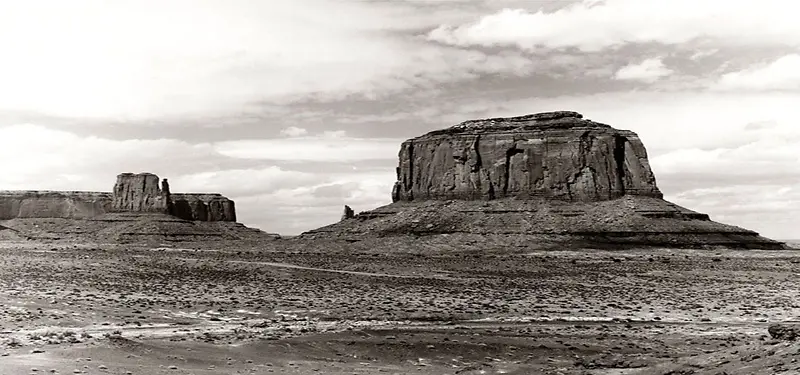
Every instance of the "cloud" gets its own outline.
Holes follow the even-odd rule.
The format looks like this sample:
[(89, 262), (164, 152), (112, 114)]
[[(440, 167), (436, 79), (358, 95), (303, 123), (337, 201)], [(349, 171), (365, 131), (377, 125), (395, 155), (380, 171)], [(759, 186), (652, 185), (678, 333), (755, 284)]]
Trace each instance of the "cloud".
[(285, 170), (276, 166), (262, 168), (238, 169), (202, 172), (177, 176), (169, 179), (171, 186), (175, 186), (176, 192), (217, 192), (227, 196), (239, 198), (263, 194), (310, 184), (319, 183), (325, 181), (325, 175)]
[[(353, 96), (376, 98), (414, 88), (432, 88), (439, 84), (473, 79), (479, 75), (500, 72), (515, 75), (530, 74), (534, 64), (514, 51), (492, 54), (456, 48), (442, 48), (397, 31), (433, 24), (429, 14), (412, 13), (413, 7), (377, 2), (310, 0), (272, 1), (237, 0), (232, 2), (175, 0), (167, 2), (148, 0), (106, 2), (93, 0), (77, 0), (67, 4), (60, 1), (46, 1), (47, 7), (28, 2), (0, 2), (0, 44), (4, 58), (0, 61), (0, 111), (29, 111), (53, 116), (133, 120), (195, 116), (239, 115), (260, 111), (263, 104), (281, 104), (305, 100), (337, 100)], [(434, 12), (443, 19), (452, 19), (440, 11)]]
[(320, 136), (298, 137), (285, 139), (244, 140), (221, 142), (214, 145), (215, 151), (223, 155), (236, 158), (312, 162), (356, 162), (367, 159), (381, 159), (385, 160), (396, 159), (401, 140), (395, 139), (368, 139), (347, 137), (342, 133), (333, 132)]
[(648, 83), (652, 83), (658, 80), (659, 78), (667, 76), (673, 73), (673, 71), (665, 67), (661, 58), (649, 58), (637, 64), (630, 64), (619, 69), (613, 78), (620, 80), (629, 80), (640, 81)]
[(95, 137), (81, 137), (69, 132), (50, 129), (39, 125), (23, 124), (0, 128), (0, 157), (3, 173), (0, 177), (0, 185), (7, 189), (68, 189), (108, 190), (113, 183), (113, 176), (121, 172), (131, 172), (150, 171), (167, 176), (183, 173), (193, 173), (212, 168), (221, 161), (219, 154), (215, 154), (210, 144), (192, 144), (172, 139), (138, 140), (113, 140)]
[(297, 234), (315, 228), (334, 223), (340, 219), (345, 203), (358, 212), (371, 209), (391, 203), (390, 193), (395, 177), (393, 171), (356, 174), (342, 174), (329, 176), (328, 182), (291, 189), (284, 189), (268, 194), (246, 197), (237, 201), (237, 206), (262, 207), (269, 207), (269, 209), (249, 210), (237, 216), (239, 220), (259, 227), (267, 231), (289, 234)]
[(743, 89), (748, 90), (800, 90), (800, 54), (789, 54), (769, 63), (734, 72), (724, 74), (712, 88), (718, 90), (739, 90)]
[(297, 137), (302, 136), (307, 134), (308, 132), (307, 130), (303, 128), (299, 128), (294, 126), (290, 126), (281, 130), (281, 134), (286, 136), (293, 137)]
[(791, 6), (782, 0), (763, 0), (757, 4), (719, 0), (694, 1), (690, 0), (608, 0), (601, 2), (593, 0), (572, 4), (554, 11), (530, 11), (522, 9), (504, 9), (471, 22), (454, 25), (441, 25), (427, 34), (430, 40), (450, 45), (491, 47), (505, 45), (511, 45), (527, 50), (534, 50), (541, 47), (552, 48), (576, 47), (584, 51), (596, 51), (629, 43), (659, 43), (675, 45), (706, 39), (726, 45), (743, 45), (759, 43), (800, 46), (800, 29), (796, 25)]
[(715, 55), (719, 52), (719, 49), (710, 49), (708, 50), (699, 50), (691, 55), (689, 58), (691, 60), (698, 60)]

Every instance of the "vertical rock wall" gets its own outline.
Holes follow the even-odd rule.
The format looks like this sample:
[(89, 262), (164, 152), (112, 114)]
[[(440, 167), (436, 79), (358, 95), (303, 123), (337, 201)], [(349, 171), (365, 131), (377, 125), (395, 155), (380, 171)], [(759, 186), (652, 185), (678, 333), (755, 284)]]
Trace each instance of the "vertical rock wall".
[(117, 176), (117, 180), (113, 190), (113, 210), (119, 212), (139, 212), (162, 213), (166, 214), (169, 212), (170, 196), (169, 191), (163, 191), (159, 183), (159, 177), (150, 173), (131, 174), (133, 173), (124, 173)]
[(179, 193), (171, 195), (171, 200), (170, 213), (175, 216), (186, 220), (203, 221), (236, 221), (235, 205), (233, 201), (219, 194)]
[(392, 193), (394, 201), (441, 199), (457, 199), (470, 200), (512, 197), (522, 198), (543, 197), (572, 201), (598, 201), (614, 199), (626, 195), (641, 195), (661, 198), (643, 144), (635, 133), (581, 119), (579, 114), (567, 111), (565, 117), (549, 117), (543, 120), (529, 117), (521, 118), (493, 119), (491, 123), (472, 123), (432, 133), (404, 142), (399, 153), (398, 179)]
[(0, 191), (0, 220), (7, 220), (17, 218), (60, 218), (81, 219), (94, 217), (110, 211), (112, 202), (111, 194), (98, 192), (72, 192), (66, 191), (62, 192), (46, 191)]

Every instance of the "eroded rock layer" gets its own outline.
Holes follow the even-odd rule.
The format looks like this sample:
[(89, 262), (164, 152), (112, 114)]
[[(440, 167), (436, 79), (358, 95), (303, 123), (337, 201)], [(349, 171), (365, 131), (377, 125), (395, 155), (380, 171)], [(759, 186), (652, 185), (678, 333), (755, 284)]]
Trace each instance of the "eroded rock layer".
[(756, 232), (712, 221), (708, 215), (692, 211), (664, 200), (649, 164), (645, 147), (636, 133), (587, 120), (575, 112), (550, 112), (518, 117), (469, 121), (408, 140), (401, 145), (397, 178), (392, 193), (392, 204), (346, 218), (335, 224), (304, 233), (301, 238), (335, 238), (356, 241), (379, 237), (444, 235), (454, 240), (466, 236), (472, 241), (496, 241), (499, 237), (511, 243), (560, 248), (565, 246), (614, 247), (629, 246), (750, 248), (769, 249), (785, 249), (785, 244), (759, 236)]

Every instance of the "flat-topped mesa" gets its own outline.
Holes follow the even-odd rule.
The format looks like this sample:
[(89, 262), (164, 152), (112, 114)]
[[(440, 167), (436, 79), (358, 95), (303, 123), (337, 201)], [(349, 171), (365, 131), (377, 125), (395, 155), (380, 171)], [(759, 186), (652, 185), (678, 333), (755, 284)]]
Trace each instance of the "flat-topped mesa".
[(393, 201), (437, 200), (480, 200), (512, 197), (522, 199), (540, 197), (570, 201), (602, 201), (633, 195), (661, 198), (663, 194), (659, 190), (649, 164), (646, 150), (636, 133), (584, 119), (578, 112), (560, 111), (505, 118), (467, 121), (449, 128), (432, 132), (406, 141), (401, 146), (396, 182), (392, 194)]
[(168, 214), (185, 220), (214, 222), (214, 221), (237, 222), (234, 201), (218, 193), (171, 193), (167, 179), (159, 181), (159, 177), (151, 173), (123, 173), (118, 175), (112, 192), (58, 191), (0, 191), (0, 220), (8, 220), (16, 218), (46, 218), (87, 219), (96, 218), (108, 213), (153, 213)]
[[(712, 221), (708, 215), (682, 207), (664, 200), (649, 164), (645, 147), (635, 133), (587, 120), (575, 112), (549, 112), (524, 116), (470, 121), (405, 141), (401, 146), (397, 179), (392, 192), (393, 203), (354, 215), (346, 214), (339, 222), (304, 233), (299, 238), (324, 239), (343, 239), (350, 243), (367, 240), (370, 248), (391, 242), (386, 238), (411, 236), (413, 241), (431, 241), (420, 248), (435, 249), (484, 249), (488, 251), (529, 251), (514, 248), (555, 249), (578, 247), (621, 249), (631, 247), (785, 249), (785, 244), (762, 237), (753, 231)], [(405, 247), (391, 245), (391, 252)]]
[(38, 218), (43, 217), (76, 219), (94, 217), (109, 211), (111, 207), (111, 193), (99, 192), (71, 191), (0, 191), (0, 220), (7, 220), (17, 218)]

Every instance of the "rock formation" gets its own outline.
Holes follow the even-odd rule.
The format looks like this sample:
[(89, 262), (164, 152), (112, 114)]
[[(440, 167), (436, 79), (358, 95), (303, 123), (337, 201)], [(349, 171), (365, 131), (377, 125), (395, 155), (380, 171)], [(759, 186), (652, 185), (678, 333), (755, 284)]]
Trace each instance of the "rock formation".
[(353, 218), (355, 215), (354, 211), (353, 210), (350, 206), (346, 205), (344, 207), (343, 214), (341, 218), (341, 220), (345, 220)]
[(172, 194), (171, 199), (170, 214), (186, 220), (201, 221), (236, 221), (235, 205), (233, 201), (219, 194), (203, 194), (195, 193), (191, 194), (185, 193), (179, 194)]
[(574, 201), (595, 201), (615, 199), (627, 194), (661, 198), (642, 143), (636, 134), (630, 131), (618, 130), (604, 124), (582, 119), (582, 115), (574, 112), (555, 112), (509, 118), (469, 121), (441, 131), (436, 131), (404, 142), (401, 147), (397, 181), (393, 194), (393, 201), (404, 201), (434, 199), (481, 199), (543, 197)]
[(302, 237), (343, 237), (348, 239), (400, 235), (464, 234), (486, 236), (521, 236), (531, 241), (578, 244), (582, 246), (629, 246), (783, 248), (784, 244), (761, 237), (752, 231), (711, 221), (707, 215), (689, 210), (664, 200), (649, 164), (646, 150), (636, 133), (585, 119), (580, 113), (561, 111), (514, 117), (469, 121), (405, 141), (401, 146), (396, 182), (392, 191), (392, 204), (356, 215), (354, 220), (348, 220), (305, 233)]
[(108, 213), (156, 213), (173, 215), (181, 219), (193, 221), (211, 221), (236, 222), (235, 202), (217, 193), (171, 193), (168, 180), (159, 181), (159, 177), (150, 173), (123, 173), (118, 176), (112, 192), (40, 191), (0, 191), (0, 220), (8, 220), (16, 218), (50, 218), (81, 219), (96, 218)]
[(6, 220), (16, 218), (33, 218), (50, 217), (80, 219), (98, 216), (110, 211), (112, 204), (111, 193), (65, 191), (61, 192), (53, 191), (0, 191), (0, 220)]
[(167, 179), (160, 182), (158, 176), (148, 173), (135, 174), (123, 173), (118, 176), (112, 192), (6, 191), (0, 191), (0, 230), (0, 240), (64, 240), (91, 243), (118, 243), (159, 245), (171, 242), (187, 242), (203, 244), (213, 241), (226, 241), (239, 240), (253, 242), (276, 239), (281, 236), (245, 226), (237, 222), (234, 201), (216, 193), (171, 193)]
[(117, 181), (113, 189), (113, 201), (112, 210), (119, 212), (138, 212), (169, 213), (170, 196), (169, 187), (165, 179), (163, 183), (164, 190), (159, 184), (159, 177), (150, 173), (132, 174), (134, 173), (124, 173), (117, 176)]

